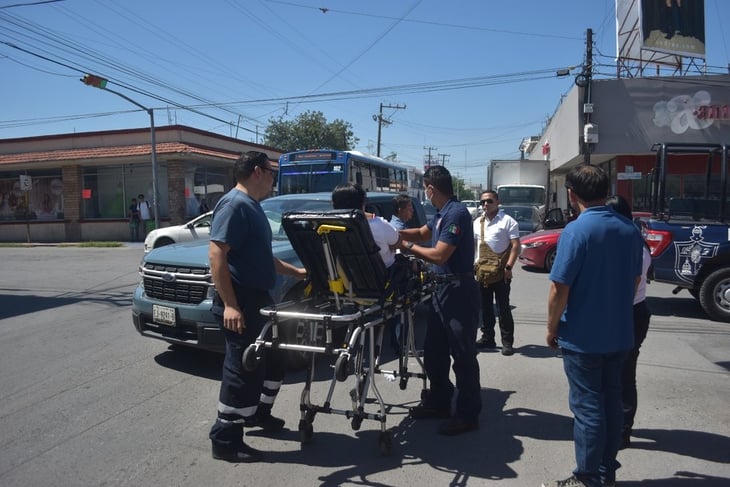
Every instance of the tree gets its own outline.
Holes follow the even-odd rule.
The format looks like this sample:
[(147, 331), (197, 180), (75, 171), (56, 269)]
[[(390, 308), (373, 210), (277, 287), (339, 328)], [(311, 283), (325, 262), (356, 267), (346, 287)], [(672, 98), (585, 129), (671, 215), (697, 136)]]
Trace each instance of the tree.
[(308, 111), (299, 115), (293, 120), (285, 120), (281, 117), (270, 119), (264, 135), (264, 144), (277, 148), (286, 152), (300, 150), (324, 148), (339, 150), (349, 150), (355, 147), (359, 139), (355, 137), (350, 123), (336, 118), (333, 122), (328, 123), (322, 112), (316, 111)]

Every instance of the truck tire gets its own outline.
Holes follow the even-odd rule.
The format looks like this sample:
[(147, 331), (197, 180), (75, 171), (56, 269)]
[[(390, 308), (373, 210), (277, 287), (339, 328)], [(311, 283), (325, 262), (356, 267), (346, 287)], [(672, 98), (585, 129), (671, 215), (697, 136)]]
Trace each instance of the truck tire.
[(730, 322), (730, 268), (721, 268), (708, 275), (700, 287), (699, 300), (702, 307), (705, 311), (713, 320), (725, 322)]

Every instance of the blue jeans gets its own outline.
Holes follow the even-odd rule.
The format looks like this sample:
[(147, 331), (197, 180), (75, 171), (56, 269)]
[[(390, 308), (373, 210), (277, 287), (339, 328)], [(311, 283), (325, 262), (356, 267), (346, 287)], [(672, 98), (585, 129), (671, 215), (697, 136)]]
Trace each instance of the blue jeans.
[(615, 472), (621, 465), (616, 459), (620, 443), (623, 418), (621, 374), (627, 355), (627, 351), (604, 354), (584, 354), (562, 349), (564, 370), (569, 383), (569, 404), (574, 416), (574, 446), (577, 467), (572, 473), (590, 487), (601, 485), (601, 480), (615, 480)]

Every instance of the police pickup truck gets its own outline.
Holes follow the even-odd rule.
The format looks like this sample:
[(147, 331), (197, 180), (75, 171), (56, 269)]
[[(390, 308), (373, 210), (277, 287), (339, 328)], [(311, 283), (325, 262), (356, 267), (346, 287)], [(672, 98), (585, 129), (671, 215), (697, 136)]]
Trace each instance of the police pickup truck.
[[(224, 352), (224, 339), (211, 312), (214, 289), (208, 258), (209, 239), (202, 239), (191, 242), (166, 246), (154, 249), (144, 256), (139, 267), (141, 280), (133, 295), (132, 309), (134, 326), (141, 335), (166, 341), (173, 344), (220, 352)], [(313, 193), (284, 195), (266, 199), (260, 203), (271, 225), (273, 239), (272, 248), (275, 256), (296, 266), (302, 266), (281, 225), (281, 216), (288, 211), (317, 211), (331, 209), (331, 193)], [(303, 294), (303, 283), (291, 277), (277, 275), (277, 281), (271, 295), (276, 302), (295, 299)], [(390, 220), (393, 213), (393, 193), (368, 193), (365, 210)], [(423, 207), (417, 199), (413, 198), (414, 215), (407, 225), (411, 228), (420, 227), (425, 223), (426, 217)]]
[[(726, 145), (665, 143), (654, 146), (658, 158), (652, 176), (652, 217), (643, 220), (646, 240), (651, 249), (654, 277), (656, 281), (675, 285), (674, 294), (686, 288), (699, 302), (706, 313), (714, 320), (730, 322), (730, 226), (728, 222), (728, 151), (730, 147)], [(685, 175), (685, 183), (681, 194), (670, 193), (667, 182), (669, 177), (680, 173)], [(689, 185), (687, 175), (693, 175)], [(698, 165), (703, 169), (694, 170)]]

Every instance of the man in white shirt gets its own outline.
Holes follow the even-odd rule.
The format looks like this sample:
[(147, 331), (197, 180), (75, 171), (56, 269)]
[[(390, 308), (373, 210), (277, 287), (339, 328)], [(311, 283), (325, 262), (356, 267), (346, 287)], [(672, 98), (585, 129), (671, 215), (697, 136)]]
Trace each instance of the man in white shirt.
[(145, 199), (144, 194), (139, 194), (137, 200), (138, 198), (138, 207), (139, 215), (141, 230), (141, 237), (143, 241), (146, 235), (147, 231), (147, 221), (151, 219), (150, 205)]
[(499, 210), (499, 202), (497, 192), (489, 189), (481, 194), (480, 200), (483, 210), (482, 216), (474, 220), (473, 229), (476, 247), (475, 258), (479, 260), (479, 245), (483, 236), (484, 241), (494, 253), (499, 254), (509, 252), (504, 269), (504, 279), (492, 284), (485, 286), (480, 285), (482, 301), (482, 336), (477, 342), (477, 348), (496, 348), (494, 327), (496, 323), (493, 302), (495, 297), (499, 314), (499, 321), (502, 344), (502, 355), (508, 356), (513, 354), (514, 334), (514, 323), (509, 302), (510, 286), (512, 278), (512, 268), (520, 254), (519, 227), (517, 221), (510, 216)]
[[(379, 253), (387, 269), (395, 263), (395, 250), (400, 240), (398, 232), (391, 224), (384, 219), (373, 214), (366, 213), (371, 231), (375, 242), (379, 248)], [(347, 183), (343, 183), (334, 188), (332, 195), (333, 209), (355, 209), (364, 211), (366, 199), (366, 192), (359, 184)]]

